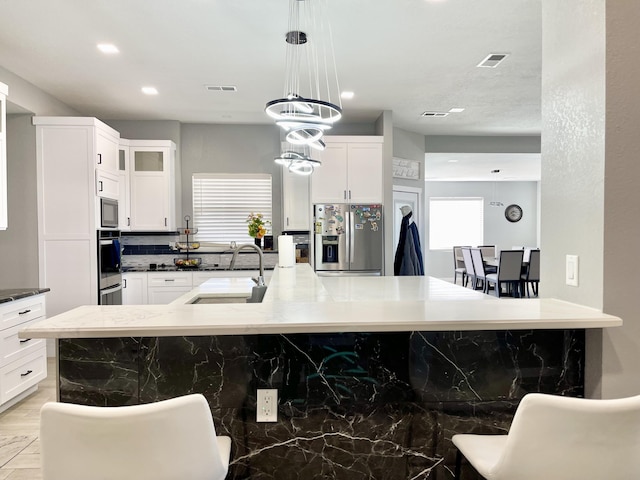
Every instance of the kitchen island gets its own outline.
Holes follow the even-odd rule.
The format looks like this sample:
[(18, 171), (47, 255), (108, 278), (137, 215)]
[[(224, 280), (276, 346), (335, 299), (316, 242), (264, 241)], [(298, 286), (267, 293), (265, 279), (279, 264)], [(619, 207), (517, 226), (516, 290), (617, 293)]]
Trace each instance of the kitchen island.
[[(289, 269), (276, 269), (262, 304), (192, 304), (198, 297), (250, 292), (250, 280), (232, 286), (210, 281), (167, 306), (81, 307), (28, 327), (20, 336), (58, 338), (59, 356), (59, 394), (62, 401), (101, 405), (122, 405), (151, 402), (192, 392), (203, 392), (210, 404), (218, 433), (233, 437), (230, 478), (296, 479), (301, 478), (452, 478), (452, 434), (460, 432), (505, 432), (519, 400), (525, 393), (537, 391), (576, 396), (584, 395), (584, 329), (621, 326), (621, 319), (591, 309), (552, 299), (499, 299), (428, 277), (358, 277), (318, 278), (306, 264)], [(258, 388), (277, 388), (279, 396), (278, 422), (256, 423), (256, 392)]]

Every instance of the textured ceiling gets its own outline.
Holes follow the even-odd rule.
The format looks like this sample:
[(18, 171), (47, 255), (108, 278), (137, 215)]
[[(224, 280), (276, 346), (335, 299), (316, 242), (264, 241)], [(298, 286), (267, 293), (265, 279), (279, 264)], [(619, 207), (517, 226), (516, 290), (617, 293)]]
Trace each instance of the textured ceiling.
[[(0, 65), (86, 115), (107, 119), (160, 119), (202, 123), (270, 123), (263, 110), (266, 102), (282, 95), (288, 10), (288, 0), (19, 0), (3, 0), (0, 18)], [(541, 11), (540, 0), (327, 0), (341, 89), (355, 91), (355, 99), (343, 102), (345, 123), (373, 122), (383, 110), (393, 111), (394, 126), (425, 135), (540, 135)], [(509, 53), (507, 59), (496, 69), (475, 67), (488, 53)], [(420, 118), (422, 111), (447, 111), (455, 106), (466, 110), (443, 118)], [(105, 56), (97, 51), (96, 43), (112, 42), (121, 49), (117, 56)], [(236, 85), (236, 93), (207, 92), (204, 84)], [(140, 94), (140, 87), (151, 84), (161, 93), (153, 98)]]

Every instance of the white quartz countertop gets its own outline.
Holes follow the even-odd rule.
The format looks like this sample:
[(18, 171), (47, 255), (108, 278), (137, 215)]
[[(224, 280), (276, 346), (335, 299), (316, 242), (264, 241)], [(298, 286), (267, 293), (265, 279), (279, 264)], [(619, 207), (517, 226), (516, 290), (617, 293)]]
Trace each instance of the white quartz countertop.
[(296, 333), (325, 333), (367, 331), (417, 331), (602, 328), (622, 325), (622, 320), (594, 309), (555, 299), (521, 299), (497, 298), (430, 277), (317, 277), (308, 264), (299, 264), (290, 269), (276, 268), (262, 304), (235, 303), (231, 304), (188, 304), (200, 295), (235, 295), (245, 292), (249, 296), (253, 282), (248, 278), (210, 280), (169, 305), (111, 306), (83, 306), (33, 324), (20, 332), (20, 338), (89, 338), (135, 336), (171, 336)]

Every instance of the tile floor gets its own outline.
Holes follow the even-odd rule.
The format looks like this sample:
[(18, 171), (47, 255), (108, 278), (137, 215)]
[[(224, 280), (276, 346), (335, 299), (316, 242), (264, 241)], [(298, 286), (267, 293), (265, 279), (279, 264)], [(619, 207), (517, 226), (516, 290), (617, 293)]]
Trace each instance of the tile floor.
[(37, 391), (9, 409), (0, 414), (0, 480), (41, 480), (38, 432), (39, 428), (39, 410), (46, 401), (55, 401), (56, 395), (55, 383), (56, 373), (56, 365), (53, 358), (49, 358), (48, 365), (48, 377), (40, 383)]

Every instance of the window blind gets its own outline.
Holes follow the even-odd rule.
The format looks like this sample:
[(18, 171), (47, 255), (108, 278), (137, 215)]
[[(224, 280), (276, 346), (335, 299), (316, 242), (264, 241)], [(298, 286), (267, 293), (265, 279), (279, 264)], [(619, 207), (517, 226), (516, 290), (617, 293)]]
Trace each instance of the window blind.
[(429, 202), (429, 250), (451, 249), (455, 245), (482, 245), (484, 241), (484, 199), (480, 197), (430, 197)]
[(192, 176), (193, 198), (193, 226), (199, 230), (194, 239), (202, 241), (226, 243), (233, 241), (240, 243), (254, 242), (248, 234), (247, 217), (252, 213), (262, 213), (265, 220), (272, 221), (272, 179), (270, 174), (211, 174), (197, 173)]

